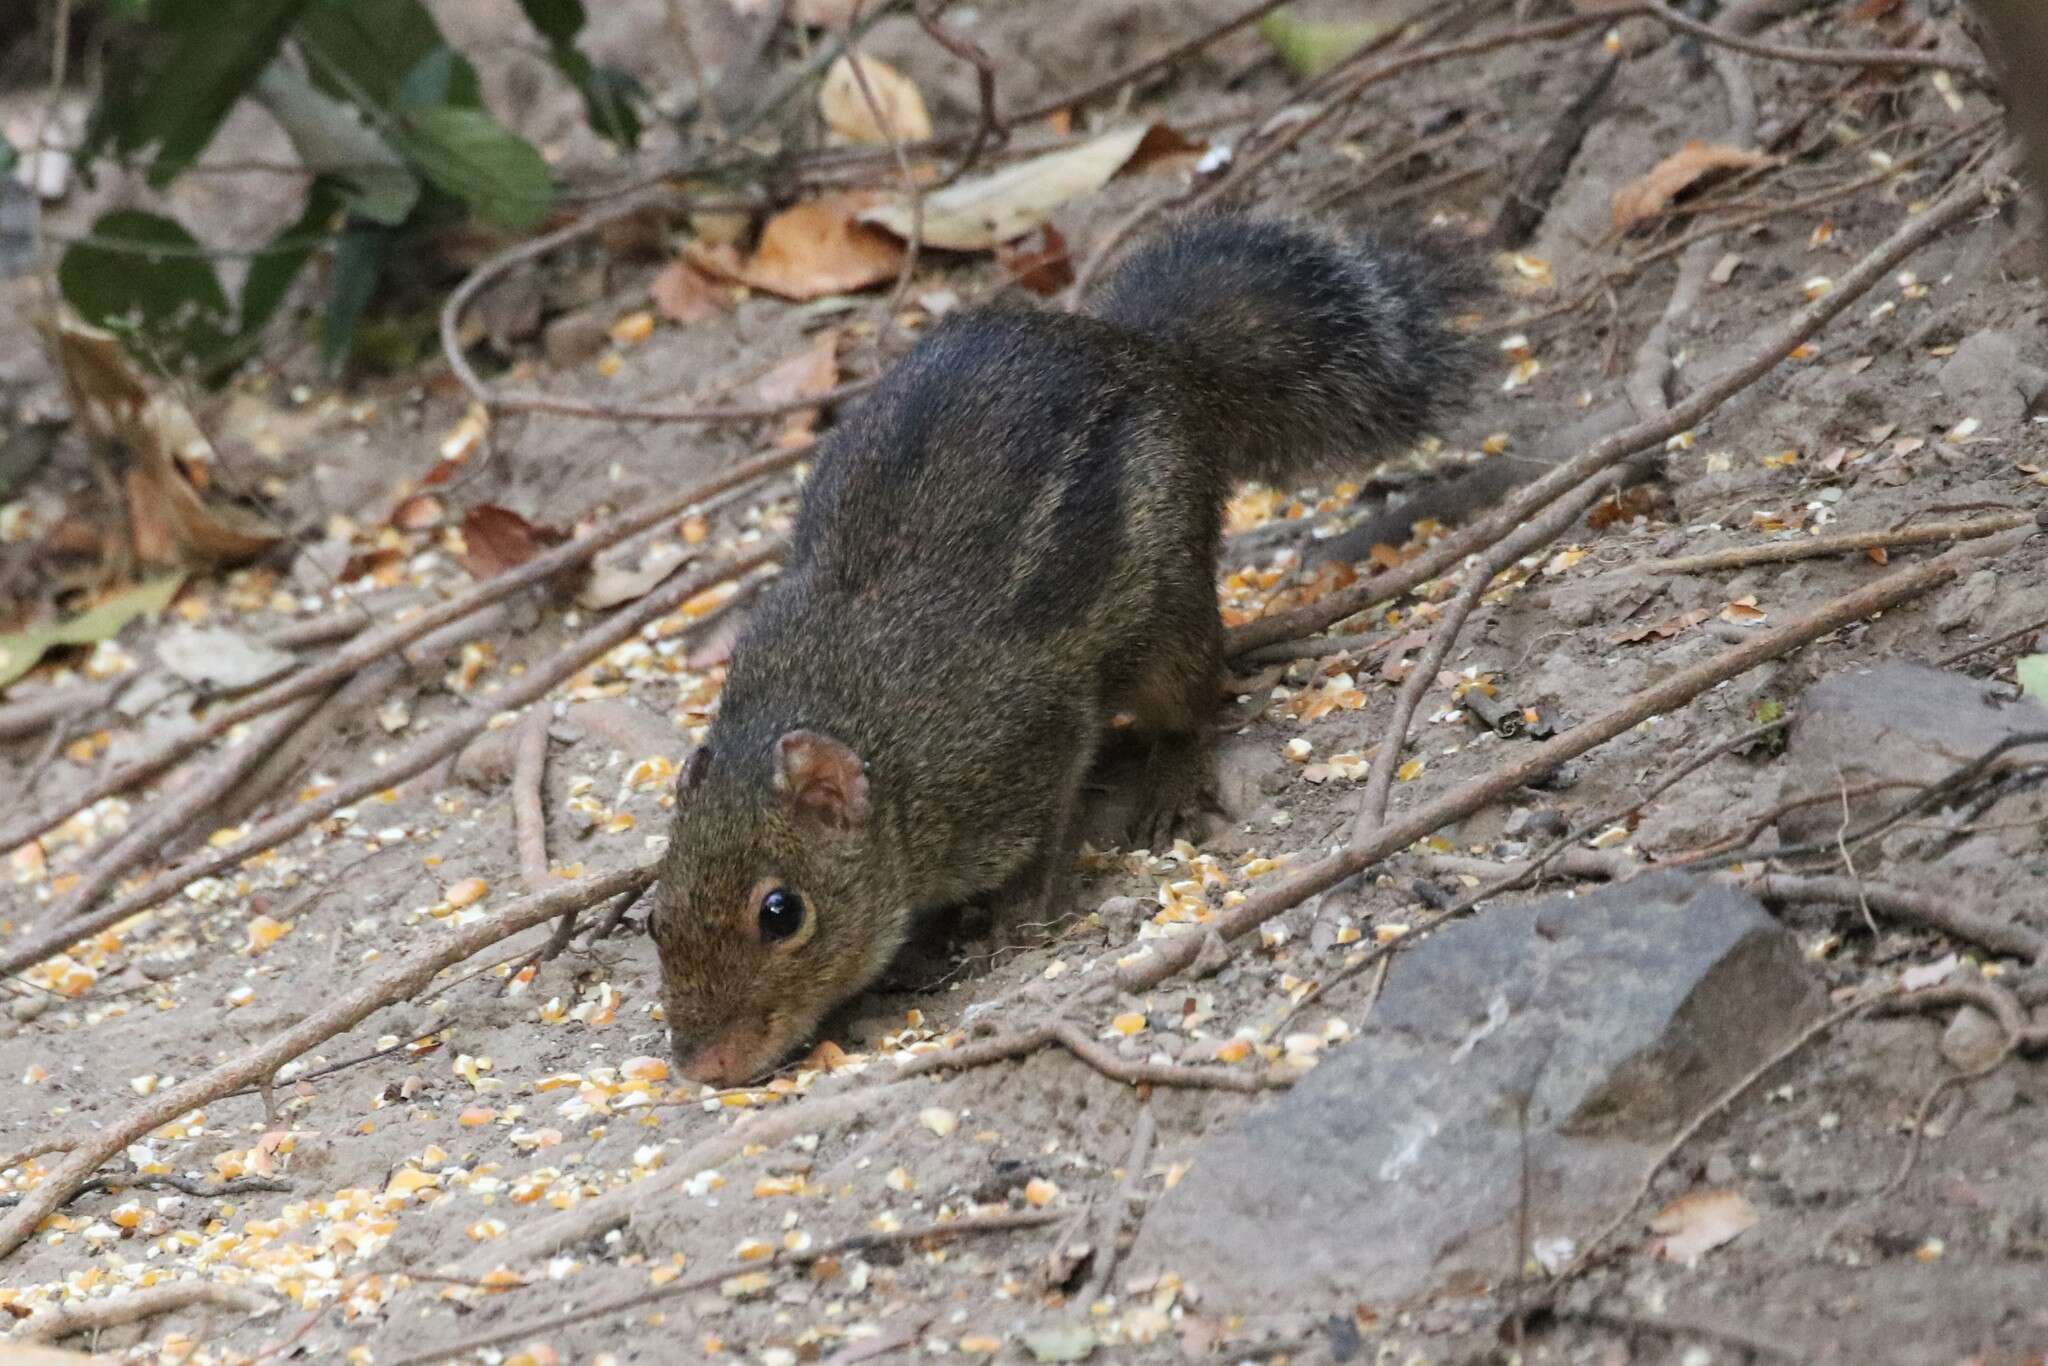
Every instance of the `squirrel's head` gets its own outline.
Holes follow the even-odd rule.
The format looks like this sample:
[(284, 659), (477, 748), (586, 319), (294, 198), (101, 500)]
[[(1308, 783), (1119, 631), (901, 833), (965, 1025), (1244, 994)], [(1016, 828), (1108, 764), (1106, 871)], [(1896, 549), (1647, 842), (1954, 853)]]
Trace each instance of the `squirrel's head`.
[(839, 739), (805, 730), (791, 730), (771, 740), (765, 754), (724, 751), (716, 739), (693, 752), (679, 781), (677, 808), (652, 915), (675, 1065), (689, 1078), (717, 1086), (745, 1084), (773, 1068), (836, 1008), (878, 976), (903, 939), (862, 872), (869, 840), (869, 784), (861, 757)]

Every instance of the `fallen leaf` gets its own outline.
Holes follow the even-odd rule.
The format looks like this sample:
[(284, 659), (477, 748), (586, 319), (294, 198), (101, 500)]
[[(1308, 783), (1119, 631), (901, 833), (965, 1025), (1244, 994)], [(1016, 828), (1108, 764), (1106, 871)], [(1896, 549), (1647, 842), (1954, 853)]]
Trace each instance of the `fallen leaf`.
[(1049, 221), (1041, 229), (1041, 245), (1035, 248), (1007, 247), (998, 250), (997, 260), (1016, 285), (1036, 295), (1051, 296), (1073, 283), (1075, 276), (1071, 255), (1065, 239)]
[[(980, 251), (1023, 237), (1046, 222), (1055, 211), (1072, 200), (1100, 189), (1122, 169), (1193, 149), (1186, 139), (1161, 125), (1138, 124), (1114, 130), (1079, 145), (1034, 157), (935, 191), (922, 199), (922, 241), (926, 246), (949, 250)], [(914, 215), (908, 200), (898, 197), (858, 212), (860, 221), (879, 225), (905, 240), (911, 235)]]
[(1679, 1262), (1688, 1267), (1694, 1266), (1703, 1254), (1729, 1242), (1756, 1224), (1760, 1218), (1754, 1206), (1739, 1192), (1731, 1190), (1711, 1190), (1688, 1194), (1669, 1204), (1649, 1221), (1649, 1230), (1662, 1236), (1653, 1243), (1653, 1255), (1660, 1259)]
[(669, 576), (690, 557), (684, 547), (672, 542), (661, 542), (654, 545), (635, 564), (600, 563), (594, 567), (589, 579), (576, 596), (577, 605), (591, 610), (602, 610), (642, 597)]
[(166, 632), (157, 645), (158, 657), (165, 667), (187, 682), (208, 691), (235, 690), (250, 687), (276, 677), (294, 667), (295, 656), (253, 640), (229, 628), (181, 626)]
[(478, 580), (486, 579), (525, 563), (543, 549), (567, 541), (567, 533), (534, 524), (508, 509), (483, 503), (465, 513), (461, 528), (465, 549), (460, 560), (465, 570)]
[(116, 337), (68, 318), (44, 326), (75, 412), (93, 439), (124, 451), (133, 463), (124, 473), (137, 556), (145, 562), (187, 565), (236, 564), (259, 556), (280, 538), (262, 519), (246, 509), (204, 497), (187, 472), (212, 464), (214, 446), (176, 395), (156, 391), (132, 368)]
[(859, 75), (866, 78), (867, 92), (863, 92), (850, 54), (843, 54), (828, 68), (819, 90), (819, 111), (836, 142), (881, 145), (922, 141), (931, 137), (933, 130), (925, 102), (915, 83), (894, 67), (874, 57), (860, 56)]
[(718, 315), (727, 305), (726, 293), (686, 260), (677, 257), (655, 275), (649, 285), (649, 298), (663, 318), (680, 325), (689, 325)]
[[(837, 349), (840, 335), (838, 329), (826, 329), (817, 334), (803, 350), (781, 362), (755, 382), (754, 395), (765, 405), (788, 404), (820, 396), (830, 391), (838, 383)], [(793, 410), (778, 438), (778, 444), (786, 447), (803, 444), (810, 440), (820, 413), (815, 406)]]
[(1256, 29), (1292, 74), (1310, 80), (1330, 70), (1406, 20), (1402, 17), (1329, 22), (1316, 22), (1296, 18), (1287, 8), (1261, 18)]
[(2015, 667), (2016, 678), (2023, 694), (2048, 705), (2048, 654), (2034, 654), (2019, 658)]
[(1701, 608), (1687, 611), (1653, 624), (1630, 626), (1614, 634), (1609, 641), (1614, 644), (1637, 643), (1653, 636), (1664, 639), (1690, 628), (1708, 619), (1713, 614), (1707, 609)]
[(835, 327), (818, 332), (803, 349), (779, 363), (763, 375), (754, 385), (755, 397), (764, 405), (788, 403), (821, 395), (834, 388), (838, 380), (837, 351), (840, 333)]
[(181, 572), (146, 582), (112, 595), (86, 611), (64, 621), (42, 623), (0, 637), (0, 689), (8, 685), (32, 668), (48, 650), (63, 645), (87, 645), (113, 638), (129, 621), (164, 610), (182, 585), (186, 576)]
[[(878, 201), (874, 194), (844, 194), (798, 204), (769, 218), (752, 253), (742, 261), (735, 247), (693, 244), (685, 250), (689, 261), (703, 271), (799, 302), (859, 290), (896, 278), (905, 248), (888, 234), (857, 219)], [(941, 245), (927, 236), (928, 245)]]
[(1649, 172), (1614, 192), (1611, 203), (1614, 227), (1624, 231), (1666, 210), (1677, 197), (1714, 173), (1776, 164), (1776, 159), (1765, 153), (1694, 139), (1655, 165)]

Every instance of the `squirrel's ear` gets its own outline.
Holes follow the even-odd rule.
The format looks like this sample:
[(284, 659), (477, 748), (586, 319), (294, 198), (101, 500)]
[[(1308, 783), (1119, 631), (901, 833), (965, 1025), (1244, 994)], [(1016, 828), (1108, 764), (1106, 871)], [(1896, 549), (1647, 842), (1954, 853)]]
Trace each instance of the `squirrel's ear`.
[(829, 736), (803, 729), (784, 733), (776, 743), (775, 790), (803, 817), (837, 831), (852, 831), (864, 824), (868, 809), (868, 783), (860, 757), (845, 744)]
[(680, 793), (686, 794), (700, 786), (708, 771), (712, 754), (707, 743), (695, 748), (686, 759), (678, 785)]

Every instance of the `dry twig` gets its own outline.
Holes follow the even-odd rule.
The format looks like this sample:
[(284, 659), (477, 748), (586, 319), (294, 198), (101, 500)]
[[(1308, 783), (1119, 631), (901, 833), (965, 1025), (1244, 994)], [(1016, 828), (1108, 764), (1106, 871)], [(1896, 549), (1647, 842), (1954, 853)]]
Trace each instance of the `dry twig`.
[(1455, 789), (1420, 805), (1366, 839), (1355, 839), (1336, 852), (1277, 880), (1203, 927), (1203, 933), (1182, 933), (1161, 941), (1117, 971), (1118, 986), (1133, 993), (1147, 990), (1191, 964), (1210, 933), (1226, 941), (1245, 935), (1270, 918), (1374, 864), (1445, 825), (1474, 812), (1633, 728), (1644, 720), (1680, 707), (1711, 687), (1854, 622), (1952, 582), (1968, 562), (1951, 553), (1897, 570), (1631, 695), (1604, 714), (1540, 744)]
[(69, 944), (169, 899), (197, 878), (221, 872), (310, 828), (342, 807), (384, 790), (449, 757), (488, 726), (492, 714), (537, 702), (587, 664), (698, 593), (768, 563), (781, 552), (781, 543), (770, 542), (723, 566), (694, 575), (680, 575), (580, 634), (569, 645), (489, 698), (472, 703), (466, 711), (388, 759), (384, 765), (256, 826), (231, 846), (202, 852), (162, 873), (139, 888), (68, 924), (37, 932), (6, 945), (0, 952), (0, 973), (13, 973), (64, 950)]
[(1688, 574), (1821, 557), (1873, 549), (1892, 549), (1980, 538), (2037, 522), (2034, 513), (2016, 512), (1967, 521), (1932, 523), (1892, 530), (1842, 533), (1794, 538), (1671, 558), (1641, 561), (1634, 568), (1649, 573)]
[(200, 1075), (156, 1095), (118, 1120), (76, 1136), (65, 1160), (44, 1180), (25, 1193), (22, 1203), (0, 1223), (0, 1257), (5, 1257), (30, 1238), (44, 1219), (73, 1198), (101, 1164), (154, 1130), (233, 1091), (273, 1076), (284, 1064), (353, 1027), (381, 1009), (423, 991), (440, 971), (516, 933), (610, 897), (643, 887), (654, 877), (652, 860), (516, 902), (486, 920), (436, 935), (427, 949), (402, 958), (341, 999)]
[(304, 696), (325, 692), (367, 667), (476, 612), (582, 565), (601, 551), (648, 530), (716, 496), (786, 470), (802, 459), (802, 451), (775, 451), (743, 463), (719, 475), (615, 519), (584, 536), (544, 552), (453, 597), (400, 620), (362, 632), (342, 650), (208, 716), (203, 724), (150, 750), (97, 781), (53, 812), (32, 815), (0, 830), (0, 852), (14, 848), (50, 830), (77, 811), (154, 776), (235, 727)]
[(1717, 1117), (1759, 1081), (1837, 1025), (1871, 1007), (1872, 1001), (1862, 1000), (1844, 1005), (1815, 1020), (1695, 1115), (1647, 1165), (1633, 1196), (1608, 1223), (1588, 1238), (1572, 1261), (1549, 1282), (1551, 1294), (1583, 1271), (1598, 1250), (1625, 1225), (1651, 1189), (1658, 1172), (1710, 1121)]
[(544, 700), (531, 705), (519, 723), (512, 788), (512, 797), (517, 855), (523, 886), (529, 895), (541, 895), (546, 883), (549, 865), (546, 843), (543, 792), (551, 709)]
[(18, 1343), (51, 1343), (72, 1336), (97, 1332), (196, 1307), (220, 1309), (251, 1316), (268, 1312), (277, 1307), (272, 1299), (251, 1289), (209, 1281), (188, 1281), (150, 1287), (118, 1296), (37, 1310), (8, 1340)]

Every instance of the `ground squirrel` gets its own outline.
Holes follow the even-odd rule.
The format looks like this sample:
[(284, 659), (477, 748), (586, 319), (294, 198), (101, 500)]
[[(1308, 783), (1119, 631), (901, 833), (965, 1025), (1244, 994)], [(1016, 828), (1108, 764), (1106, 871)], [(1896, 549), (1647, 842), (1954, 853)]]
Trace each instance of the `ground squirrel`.
[(1223, 503), (1238, 480), (1287, 484), (1306, 475), (1361, 469), (1413, 440), (1467, 387), (1472, 349), (1450, 322), (1466, 273), (1437, 257), (1267, 218), (1212, 216), (1182, 222), (1133, 252), (1090, 316), (1002, 306), (962, 311), (938, 323), (820, 445), (784, 569), (736, 640), (722, 700), (707, 740), (686, 762), (652, 916), (677, 1067), (700, 1082), (736, 1085), (775, 1067), (838, 1006), (874, 982), (928, 913), (974, 903), (1045, 920), (1076, 854), (1081, 790), (1114, 713), (1146, 749), (1147, 810), (1136, 838), (1157, 843), (1207, 794), (1213, 759), (1208, 731), (1223, 663), (1214, 578)]

